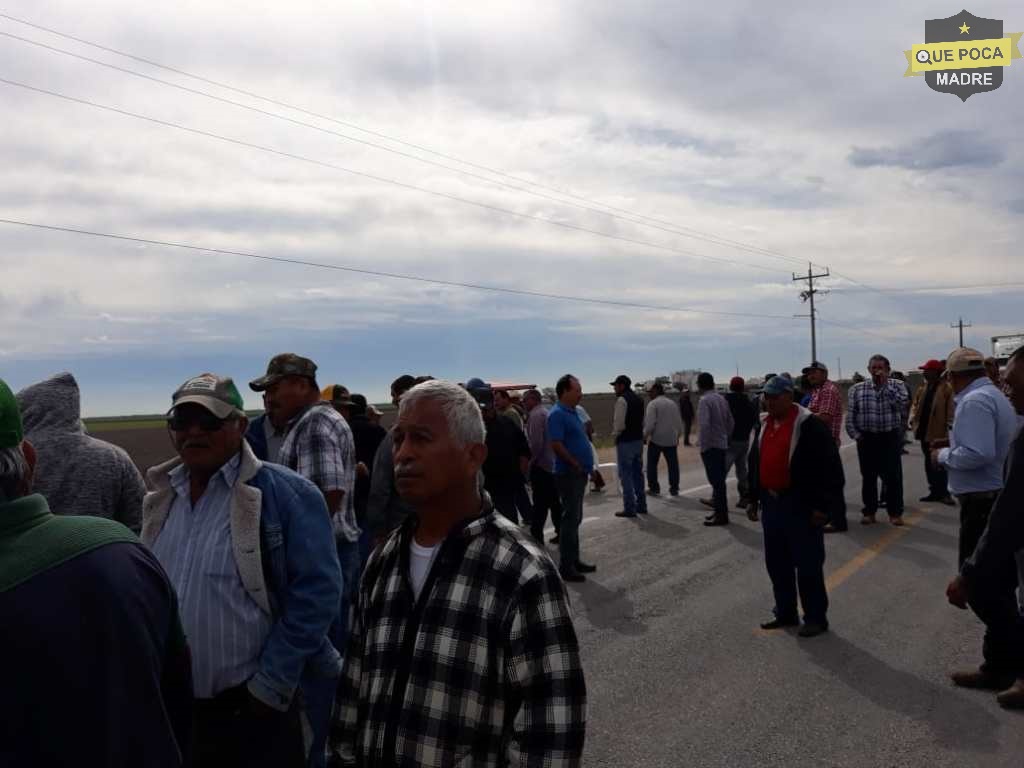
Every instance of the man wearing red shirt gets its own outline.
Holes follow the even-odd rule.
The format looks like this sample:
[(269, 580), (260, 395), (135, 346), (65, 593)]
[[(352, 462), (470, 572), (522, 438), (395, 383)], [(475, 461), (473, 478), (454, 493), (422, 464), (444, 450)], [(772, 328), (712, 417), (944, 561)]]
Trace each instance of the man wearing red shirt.
[(800, 625), (797, 596), (804, 610), (804, 624), (798, 634), (809, 639), (828, 630), (827, 611), (828, 601), (823, 572), (825, 558), (823, 528), (836, 506), (843, 503), (844, 474), (836, 442), (826, 424), (808, 410), (793, 403), (793, 381), (786, 376), (775, 376), (765, 384), (764, 393), (767, 413), (762, 415), (762, 430), (750, 453), (749, 474), (752, 501), (747, 510), (749, 519), (757, 521), (759, 505), (764, 535), (765, 559), (775, 598), (774, 619), (760, 625), (765, 630)]

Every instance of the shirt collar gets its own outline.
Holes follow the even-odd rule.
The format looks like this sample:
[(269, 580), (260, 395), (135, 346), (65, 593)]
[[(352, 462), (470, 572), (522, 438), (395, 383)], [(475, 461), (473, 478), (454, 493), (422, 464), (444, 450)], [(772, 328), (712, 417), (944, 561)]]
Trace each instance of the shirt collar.
[[(214, 483), (219, 477), (228, 489), (232, 488), (238, 480), (241, 461), (241, 452), (229, 459), (211, 478), (209, 482)], [(190, 493), (190, 474), (188, 468), (183, 464), (176, 467), (167, 474), (171, 485), (177, 494), (182, 497), (188, 497)]]
[(0, 504), (0, 536), (19, 532), (35, 526), (43, 522), (52, 515), (45, 499), (41, 494), (31, 494), (6, 503)]
[(955, 403), (959, 404), (960, 400), (970, 393), (989, 385), (993, 386), (991, 380), (986, 376), (982, 376), (972, 382), (958, 394), (954, 396)]

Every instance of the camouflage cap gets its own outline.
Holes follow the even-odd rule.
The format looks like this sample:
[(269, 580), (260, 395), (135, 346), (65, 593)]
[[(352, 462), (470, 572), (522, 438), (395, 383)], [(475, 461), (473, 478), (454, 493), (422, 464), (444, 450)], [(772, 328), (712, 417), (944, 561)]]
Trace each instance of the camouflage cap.
[(307, 378), (315, 382), (316, 378), (317, 366), (312, 360), (292, 353), (283, 353), (272, 358), (268, 365), (266, 375), (251, 381), (249, 385), (252, 390), (257, 391), (265, 390), (286, 376), (299, 376)]
[(244, 415), (244, 404), (241, 396), (232, 379), (228, 377), (223, 377), (210, 373), (205, 373), (187, 380), (172, 395), (172, 410), (182, 404), (193, 403), (204, 407), (220, 419), (224, 419), (234, 415)]
[(0, 379), (0, 449), (14, 448), (20, 445), (24, 438), (23, 426), (19, 408), (15, 397), (9, 387), (4, 381)]

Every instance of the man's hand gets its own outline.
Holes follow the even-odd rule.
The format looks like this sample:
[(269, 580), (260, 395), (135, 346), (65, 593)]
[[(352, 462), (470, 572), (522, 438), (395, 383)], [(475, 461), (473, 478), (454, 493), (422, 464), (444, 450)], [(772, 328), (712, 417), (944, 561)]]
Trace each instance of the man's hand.
[(966, 585), (961, 576), (957, 575), (948, 585), (946, 591), (947, 598), (950, 604), (961, 609), (967, 609), (968, 594)]
[(811, 513), (811, 525), (816, 528), (824, 526), (828, 521), (828, 516), (823, 512), (819, 510), (813, 510)]
[(356, 473), (357, 477), (362, 478), (369, 477), (370, 473), (368, 468), (364, 462), (358, 462), (356, 466)]
[(940, 465), (940, 455), (941, 449), (937, 448), (931, 449), (931, 460), (934, 465)]

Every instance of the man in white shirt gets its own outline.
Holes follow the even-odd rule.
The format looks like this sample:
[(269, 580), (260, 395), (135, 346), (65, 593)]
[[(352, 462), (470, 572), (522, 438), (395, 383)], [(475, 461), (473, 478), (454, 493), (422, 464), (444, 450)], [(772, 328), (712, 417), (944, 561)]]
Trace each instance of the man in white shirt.
[(679, 409), (675, 403), (665, 396), (663, 385), (655, 382), (649, 390), (651, 399), (646, 408), (643, 431), (644, 440), (647, 444), (647, 471), (648, 493), (655, 496), (660, 494), (660, 486), (658, 478), (658, 465), (661, 454), (665, 456), (669, 477), (669, 492), (671, 496), (678, 496), (680, 476), (678, 454), (678, 441), (683, 431), (683, 424)]

